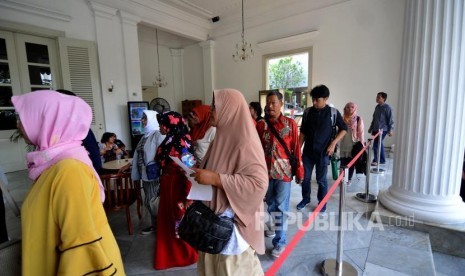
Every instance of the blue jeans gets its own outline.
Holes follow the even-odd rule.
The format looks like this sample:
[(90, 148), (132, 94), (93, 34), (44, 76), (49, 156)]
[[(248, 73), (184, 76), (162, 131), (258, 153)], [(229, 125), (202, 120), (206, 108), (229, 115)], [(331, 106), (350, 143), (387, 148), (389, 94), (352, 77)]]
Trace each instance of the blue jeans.
[[(385, 163), (386, 161), (385, 159), (384, 146), (383, 142), (388, 132), (387, 131), (383, 131), (382, 136), (381, 143), (380, 162), (381, 163)], [(380, 136), (377, 136), (373, 142), (373, 149), (374, 153), (373, 162), (379, 162), (377, 161), (378, 157), (378, 153), (379, 141)], [(372, 134), (375, 135), (376, 135), (376, 133)]]
[[(328, 190), (327, 173), (329, 162), (329, 156), (323, 156), (317, 159), (316, 160), (305, 155), (302, 155), (302, 160), (304, 167), (304, 179), (301, 185), (302, 187), (302, 199), (310, 203), (311, 187), (311, 179), (313, 168), (314, 166), (316, 169), (316, 178), (318, 185), (317, 199), (320, 203), (326, 195)], [(322, 207), (321, 211), (326, 211), (326, 204)]]
[(286, 233), (288, 226), (287, 217), (289, 216), (286, 214), (289, 210), (289, 207), (291, 186), (291, 182), (285, 182), (281, 180), (273, 179), (269, 181), (269, 184), (265, 199), (266, 203), (268, 207), (267, 210), (270, 214), (274, 222), (276, 235), (272, 241), (273, 246), (285, 246), (287, 243), (286, 237)]

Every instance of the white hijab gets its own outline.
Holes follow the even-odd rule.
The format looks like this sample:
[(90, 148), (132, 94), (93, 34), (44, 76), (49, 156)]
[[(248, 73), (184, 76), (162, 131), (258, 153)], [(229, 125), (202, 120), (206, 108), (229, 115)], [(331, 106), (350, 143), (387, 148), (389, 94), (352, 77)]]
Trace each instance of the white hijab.
[(145, 110), (143, 111), (147, 117), (147, 123), (145, 127), (144, 128), (144, 137), (147, 137), (153, 133), (154, 131), (159, 130), (159, 124), (156, 117), (158, 113), (156, 111), (150, 110)]

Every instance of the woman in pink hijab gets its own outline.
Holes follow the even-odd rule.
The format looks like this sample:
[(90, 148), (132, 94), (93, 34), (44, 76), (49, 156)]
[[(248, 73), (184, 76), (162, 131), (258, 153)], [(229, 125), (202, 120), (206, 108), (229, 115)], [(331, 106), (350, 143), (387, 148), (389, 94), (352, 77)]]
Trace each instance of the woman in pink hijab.
[(235, 225), (233, 233), (229, 242), (220, 254), (209, 254), (200, 251), (197, 265), (199, 275), (262, 275), (263, 273), (257, 254), (265, 254), (263, 219), (263, 201), (268, 185), (268, 176), (263, 149), (253, 122), (250, 118), (250, 112), (247, 103), (240, 91), (232, 89), (214, 90), (211, 108), (211, 124), (217, 128), (215, 138), (211, 144), (200, 166), (192, 176), (201, 184), (213, 186), (213, 197), (211, 202), (204, 202), (218, 215), (224, 215), (234, 217)]
[(22, 233), (22, 275), (87, 275), (98, 271), (104, 275), (125, 275), (119, 249), (109, 225), (102, 204), (103, 199), (100, 180), (93, 167), (87, 152), (81, 143), (88, 133), (92, 117), (91, 108), (82, 99), (48, 90), (43, 90), (12, 97), (13, 104), (18, 114), (18, 127), (27, 143), (35, 146), (35, 151), (27, 153), (26, 159), (30, 177), (34, 182), (23, 203), (21, 211)]
[[(348, 102), (344, 108), (343, 119), (347, 126), (347, 134), (343, 138), (340, 143), (340, 148), (341, 166), (347, 165), (353, 159), (352, 152), (353, 146), (358, 142), (364, 143), (364, 123), (362, 118), (357, 115), (357, 105), (352, 102)], [(350, 186), (355, 167), (355, 165), (349, 169), (349, 174), (348, 181), (347, 185)]]

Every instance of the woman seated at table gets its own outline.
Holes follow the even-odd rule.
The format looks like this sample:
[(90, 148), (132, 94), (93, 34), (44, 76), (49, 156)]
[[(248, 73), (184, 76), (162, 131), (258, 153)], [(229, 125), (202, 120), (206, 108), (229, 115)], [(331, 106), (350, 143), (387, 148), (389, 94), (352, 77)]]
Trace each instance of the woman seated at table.
[(116, 133), (106, 132), (102, 135), (101, 142), (102, 143), (99, 143), (100, 154), (102, 159), (102, 163), (103, 163), (119, 159), (123, 156), (124, 152), (120, 149), (119, 149), (115, 142), (116, 140)]
[(126, 145), (121, 140), (116, 137), (115, 142), (115, 143), (122, 152), (122, 156), (125, 158), (129, 158), (130, 156), (130, 155), (127, 149), (126, 150)]

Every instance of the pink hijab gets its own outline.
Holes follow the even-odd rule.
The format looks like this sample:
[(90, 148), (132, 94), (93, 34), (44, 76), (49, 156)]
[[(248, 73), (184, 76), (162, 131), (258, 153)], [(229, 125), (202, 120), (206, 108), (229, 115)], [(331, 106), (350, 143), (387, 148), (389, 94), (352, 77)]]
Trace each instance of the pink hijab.
[(217, 118), (216, 135), (209, 148), (202, 162), (200, 167), (214, 171), (220, 174), (223, 189), (214, 189), (213, 198), (209, 206), (218, 214), (224, 212), (228, 207), (232, 208), (235, 214), (236, 225), (241, 235), (257, 253), (264, 254), (265, 250), (264, 244), (263, 223), (261, 216), (263, 212), (263, 201), (268, 185), (268, 176), (263, 149), (253, 122), (251, 119), (248, 105), (241, 92), (233, 89), (214, 90), (214, 99)]
[[(362, 118), (357, 115), (358, 108), (356, 104), (352, 102), (349, 102), (345, 105), (344, 110), (343, 118), (348, 128), (352, 129), (352, 141), (355, 142), (359, 141), (363, 143), (364, 141), (364, 124)], [(348, 108), (352, 105), (354, 106), (354, 111), (351, 113), (348, 112)], [(359, 118), (358, 120), (356, 119)]]
[(85, 148), (81, 145), (88, 132), (91, 123), (92, 115), (90, 106), (78, 97), (65, 95), (52, 90), (41, 90), (18, 96), (13, 96), (12, 101), (18, 114), (22, 125), (29, 139), (36, 147), (35, 151), (27, 153), (26, 158), (29, 171), (29, 178), (35, 181), (39, 178), (43, 171), (60, 161), (69, 158), (76, 159), (91, 167), (99, 183), (101, 200), (103, 202), (105, 198), (103, 186), (97, 173), (93, 168), (92, 163)]

